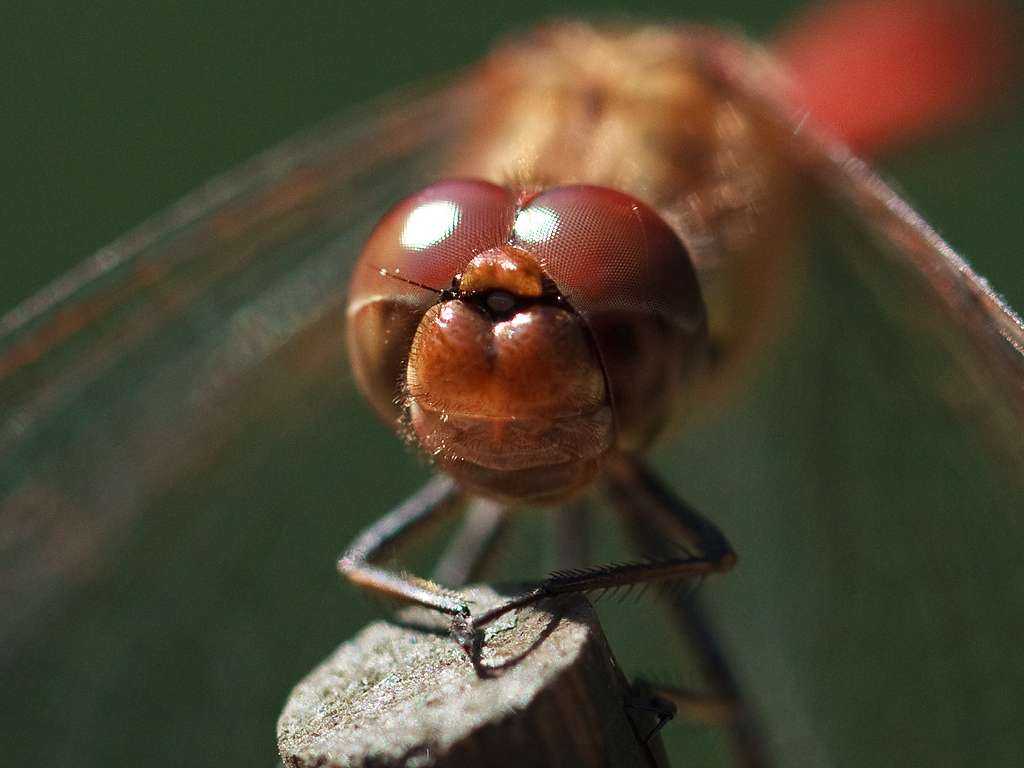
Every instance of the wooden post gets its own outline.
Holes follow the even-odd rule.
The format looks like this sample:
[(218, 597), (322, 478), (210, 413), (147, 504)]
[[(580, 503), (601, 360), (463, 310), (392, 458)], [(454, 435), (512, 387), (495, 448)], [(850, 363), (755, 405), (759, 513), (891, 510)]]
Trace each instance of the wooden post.
[[(644, 739), (656, 726), (658, 717), (638, 707), (602, 633), (591, 605), (583, 598), (574, 596), (547, 601), (502, 618), (487, 630), (482, 669), (475, 669), (461, 648), (447, 635), (448, 618), (419, 608), (405, 609), (394, 621), (374, 623), (344, 645), (294, 689), (278, 724), (279, 752), (288, 768), (388, 767), (393, 766), (495, 767), (636, 768), (668, 765), (659, 738)], [(493, 590), (473, 590), (474, 608), (481, 609), (498, 600)]]

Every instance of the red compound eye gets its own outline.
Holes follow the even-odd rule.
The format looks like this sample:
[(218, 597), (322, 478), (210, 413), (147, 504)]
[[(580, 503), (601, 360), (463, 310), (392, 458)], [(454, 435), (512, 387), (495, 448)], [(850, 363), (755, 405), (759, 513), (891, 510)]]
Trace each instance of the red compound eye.
[(361, 254), (349, 285), (348, 342), (356, 380), (365, 395), (386, 420), (397, 422), (402, 412), (397, 404), (404, 389), (405, 365), (416, 329), (425, 311), (439, 300), (439, 291), (451, 288), (453, 279), (477, 253), (509, 241), (516, 211), (515, 196), (508, 190), (479, 180), (455, 180), (435, 185), (402, 202), (380, 222)]
[(533, 198), (519, 213), (515, 222), (514, 243), (533, 254), (573, 307), (584, 315), (620, 311), (660, 316), (674, 324), (690, 327), (703, 323), (703, 306), (695, 273), (684, 247), (675, 233), (653, 209), (629, 195), (602, 187), (579, 185), (548, 190)]
[[(408, 199), (390, 212), (377, 228), (363, 252), (355, 279), (361, 281), (350, 288), (350, 296), (354, 299), (363, 286), (362, 280), (367, 279), (381, 290), (402, 293), (402, 280), (437, 289), (450, 289), (452, 280), (474, 256), (485, 250), (509, 241), (516, 211), (514, 195), (508, 190), (479, 180), (454, 180), (433, 186)], [(372, 273), (380, 274), (381, 269), (400, 280), (375, 280)]]

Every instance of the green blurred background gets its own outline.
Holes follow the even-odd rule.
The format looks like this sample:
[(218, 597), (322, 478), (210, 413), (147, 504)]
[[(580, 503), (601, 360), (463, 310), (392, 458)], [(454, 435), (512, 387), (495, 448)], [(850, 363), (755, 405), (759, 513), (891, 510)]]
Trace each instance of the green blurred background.
[[(656, 20), (691, 19), (733, 28), (764, 39), (802, 3), (725, 0), (685, 3), (562, 2), (350, 3), (179, 3), (155, 6), (101, 0), (88, 5), (44, 2), (0, 5), (0, 315), (85, 257), (217, 174), (344, 107), (471, 63), (486, 53), (496, 39), (556, 16)], [(87, 593), (73, 620), (86, 626), (69, 656), (54, 627), (14, 673), (18, 691), (27, 690), (57, 655), (77, 670), (77, 648), (97, 680), (47, 678), (17, 737), (0, 726), (0, 763), (104, 765), (273, 764), (273, 721), (291, 683), (326, 654), (337, 639), (381, 612), (371, 603), (354, 603), (348, 588), (332, 580), (331, 559), (346, 541), (346, 528), (297, 517), (292, 529), (268, 535), (263, 550), (247, 552), (229, 539), (238, 526), (213, 516), (208, 527), (183, 528), (172, 520), (158, 523), (140, 537), (146, 550), (133, 562), (119, 565), (120, 587), (108, 587), (94, 605)], [(988, 121), (880, 160), (883, 167), (931, 222), (1017, 305), (1024, 304), (1024, 216), (1024, 118), (1012, 103)], [(310, 568), (324, 573), (324, 591), (298, 598), (294, 611), (313, 620), (319, 610), (331, 614), (318, 631), (296, 625), (292, 645), (261, 644), (259, 624), (282, 620), (271, 607), (238, 631), (240, 619), (218, 608), (198, 616), (159, 590), (173, 590), (176, 576), (155, 580), (154, 600), (160, 611), (177, 610), (203, 633), (190, 648), (178, 639), (161, 647), (162, 622), (141, 609), (118, 612), (119, 602), (160, 569), (201, 569), (184, 575), (202, 585), (208, 576), (228, 603), (234, 589), (243, 601), (266, 589), (268, 607), (287, 601), (288, 582), (261, 571), (261, 558), (318, 548)], [(127, 631), (158, 668), (160, 653), (168, 653), (166, 674), (152, 685), (130, 678), (105, 680), (104, 658), (114, 669)], [(363, 450), (401, 457), (402, 449), (364, 413), (350, 426), (366, 434)], [(425, 472), (412, 466), (374, 506), (378, 512), (417, 484)], [(194, 562), (162, 561), (161, 541), (190, 537)], [(169, 684), (210, 687), (197, 698), (205, 702), (191, 719)], [(356, 463), (338, 471), (338, 488), (355, 486), (367, 469)], [(103, 716), (104, 703), (89, 698), (126, 688), (136, 693), (111, 699), (122, 711)], [(214, 646), (240, 666), (204, 667)], [(266, 685), (233, 692), (233, 682), (259, 680), (262, 664), (277, 663), (266, 669)], [(216, 710), (237, 697), (245, 702), (238, 716)], [(285, 478), (292, 469), (284, 456), (275, 469)], [(190, 674), (175, 671), (189, 652)], [(336, 462), (330, 445), (324, 445), (325, 465)], [(224, 577), (246, 561), (252, 570)], [(41, 722), (47, 710), (62, 722)], [(70, 713), (81, 711), (80, 722), (67, 722)]]

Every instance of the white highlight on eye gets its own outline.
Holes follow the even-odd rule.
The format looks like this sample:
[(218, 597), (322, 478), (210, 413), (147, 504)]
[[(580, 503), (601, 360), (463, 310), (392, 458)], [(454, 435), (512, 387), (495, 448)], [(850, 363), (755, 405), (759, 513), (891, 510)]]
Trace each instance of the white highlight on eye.
[(517, 236), (524, 241), (535, 242), (547, 240), (556, 232), (558, 225), (558, 216), (552, 209), (541, 207), (530, 207), (520, 211), (516, 217), (514, 230)]
[(509, 320), (510, 324), (515, 328), (529, 324), (533, 319), (527, 312), (520, 312)]
[(449, 325), (455, 318), (455, 313), (454, 308), (449, 303), (443, 306), (442, 306), (438, 316), (438, 321), (440, 325)]
[(400, 242), (403, 247), (413, 250), (421, 250), (440, 243), (454, 232), (460, 217), (460, 208), (452, 201), (435, 201), (418, 206), (409, 216), (401, 233)]

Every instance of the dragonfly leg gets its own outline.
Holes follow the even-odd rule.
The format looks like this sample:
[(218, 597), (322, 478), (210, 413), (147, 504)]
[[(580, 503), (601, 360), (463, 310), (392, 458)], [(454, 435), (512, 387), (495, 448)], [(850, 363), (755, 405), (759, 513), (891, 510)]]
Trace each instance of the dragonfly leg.
[(735, 721), (737, 711), (735, 702), (711, 697), (707, 693), (640, 681), (634, 686), (642, 690), (646, 690), (656, 704), (651, 707), (661, 706), (667, 711), (671, 708), (672, 717), (681, 713), (687, 720), (708, 725), (730, 724)]
[(676, 496), (652, 471), (636, 458), (625, 454), (618, 454), (610, 458), (605, 473), (607, 498), (619, 513), (633, 537), (635, 547), (645, 556), (661, 560), (670, 558), (681, 550), (686, 552), (694, 551), (719, 567), (706, 569), (705, 572), (728, 570), (736, 564), (736, 554), (722, 532), (712, 522)]
[(593, 501), (588, 495), (562, 503), (555, 511), (556, 516), (550, 561), (560, 570), (583, 568), (589, 561), (591, 535), (590, 526)]
[[(685, 591), (666, 594), (671, 614), (694, 653), (702, 674), (712, 692), (707, 697), (687, 692), (679, 696), (668, 690), (659, 690), (660, 694), (674, 703), (680, 711), (701, 722), (722, 723), (729, 727), (741, 764), (746, 768), (761, 768), (770, 764), (766, 751), (766, 740), (757, 717), (733, 674), (713, 626), (702, 605), (698, 594)], [(635, 549), (649, 557), (667, 557), (676, 546), (673, 542), (690, 531), (700, 531), (703, 518), (679, 499), (648, 469), (634, 459), (625, 457), (628, 463), (618, 467), (620, 481), (634, 488), (634, 492), (619, 494), (619, 506)], [(705, 542), (716, 539), (714, 533), (705, 532), (697, 537)]]
[(479, 578), (480, 571), (490, 562), (506, 525), (507, 509), (504, 505), (482, 498), (474, 498), (470, 503), (461, 527), (446, 549), (432, 575), (434, 582), (450, 587), (457, 587)]
[(433, 582), (404, 573), (391, 571), (374, 564), (391, 548), (410, 538), (427, 526), (441, 521), (465, 506), (466, 496), (448, 476), (440, 476), (431, 481), (413, 496), (362, 532), (344, 555), (338, 561), (338, 571), (355, 584), (400, 601), (419, 604), (453, 616), (468, 616), (469, 610), (467, 603), (457, 595)]
[(772, 764), (767, 752), (767, 740), (758, 717), (734, 675), (715, 631), (697, 594), (684, 595), (674, 595), (671, 604), (672, 614), (694, 652), (704, 677), (714, 692), (714, 698), (709, 700), (717, 703), (719, 707), (728, 706), (732, 716), (724, 721), (731, 733), (732, 739), (738, 754), (739, 763), (745, 768), (764, 768)]
[(676, 716), (678, 709), (673, 699), (663, 696), (645, 681), (639, 680), (632, 683), (632, 698), (626, 702), (627, 711), (637, 731), (637, 735), (645, 743), (649, 742), (670, 721)]
[[(658, 581), (671, 581), (702, 576), (709, 573), (728, 570), (735, 564), (736, 556), (724, 536), (712, 523), (695, 511), (678, 502), (684, 509), (684, 514), (662, 515), (671, 525), (663, 525), (661, 530), (675, 539), (676, 550), (641, 562), (606, 565), (551, 574), (535, 588), (468, 620), (467, 630), (470, 636), (502, 615), (545, 598), (567, 593), (584, 592)], [(662, 494), (672, 495), (662, 485), (643, 482), (655, 477), (635, 460), (624, 455), (617, 454), (609, 459), (605, 478), (608, 497), (616, 508), (627, 506), (660, 508)]]

